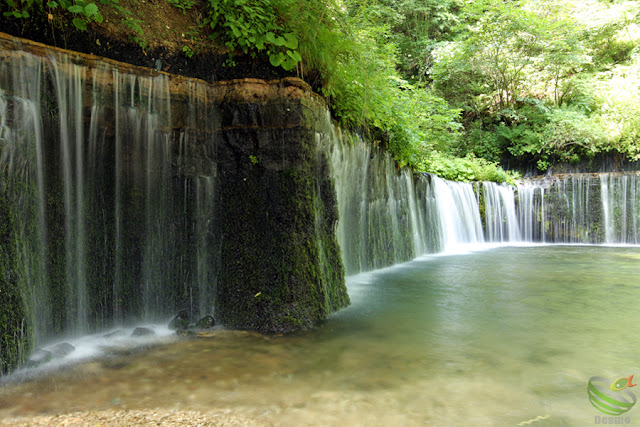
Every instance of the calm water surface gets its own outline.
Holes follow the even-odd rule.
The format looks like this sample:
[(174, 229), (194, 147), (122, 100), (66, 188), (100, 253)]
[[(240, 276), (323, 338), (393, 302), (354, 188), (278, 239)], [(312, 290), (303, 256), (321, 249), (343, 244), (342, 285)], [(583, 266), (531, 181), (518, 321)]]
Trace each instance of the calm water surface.
[[(319, 328), (291, 336), (266, 337), (250, 333), (216, 330), (212, 337), (186, 340), (173, 339), (137, 351), (114, 348), (107, 357), (94, 358), (61, 370), (18, 382), (15, 378), (0, 385), (0, 417), (89, 410), (163, 408), (206, 410), (229, 408), (256, 419), (258, 423), (278, 425), (591, 425), (598, 413), (588, 401), (586, 390), (588, 378), (597, 375), (615, 379), (635, 373), (640, 381), (640, 248), (569, 246), (502, 247), (470, 254), (426, 257), (395, 267), (348, 278), (352, 306), (334, 315)], [(632, 423), (640, 423), (640, 406), (627, 413)]]

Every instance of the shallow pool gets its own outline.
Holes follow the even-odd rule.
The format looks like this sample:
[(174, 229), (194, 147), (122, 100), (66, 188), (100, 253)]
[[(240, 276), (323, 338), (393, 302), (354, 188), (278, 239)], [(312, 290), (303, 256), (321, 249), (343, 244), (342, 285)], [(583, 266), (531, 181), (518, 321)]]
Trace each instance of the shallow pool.
[[(0, 417), (108, 409), (172, 408), (204, 411), (229, 408), (266, 425), (593, 425), (596, 416), (604, 416), (590, 404), (586, 390), (589, 377), (600, 376), (613, 380), (635, 374), (640, 382), (640, 247), (556, 246), (527, 247), (504, 247), (458, 255), (428, 256), (394, 267), (348, 278), (352, 306), (336, 314), (315, 330), (287, 336), (267, 337), (252, 333), (217, 330), (210, 337), (194, 339), (171, 339), (132, 350), (116, 349), (56, 371), (6, 381), (0, 388)], [(640, 424), (640, 405), (623, 416)]]

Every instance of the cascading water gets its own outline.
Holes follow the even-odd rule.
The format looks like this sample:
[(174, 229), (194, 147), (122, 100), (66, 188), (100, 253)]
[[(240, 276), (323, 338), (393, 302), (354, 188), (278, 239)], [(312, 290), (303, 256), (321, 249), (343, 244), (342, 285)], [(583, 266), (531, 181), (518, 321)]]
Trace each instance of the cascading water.
[(484, 199), (486, 232), (487, 241), (492, 242), (518, 242), (522, 240), (521, 236), (520, 229), (516, 215), (515, 198), (513, 188), (504, 184), (501, 185), (490, 182), (482, 183)]
[(640, 237), (639, 221), (640, 207), (640, 175), (636, 173), (618, 174), (577, 174), (522, 180), (515, 186), (490, 182), (472, 184), (447, 181), (434, 176), (412, 175), (407, 168), (398, 170), (389, 154), (365, 143), (352, 135), (344, 136), (337, 130), (327, 142), (324, 149), (329, 152), (339, 202), (340, 218), (337, 232), (347, 275), (397, 264), (426, 253), (453, 252), (462, 246), (466, 249), (476, 247), (484, 243), (579, 243), (638, 244)]
[[(18, 215), (13, 223), (19, 244), (16, 253), (37, 343), (64, 332), (79, 334), (129, 321), (165, 318), (186, 306), (195, 315), (212, 313), (223, 238), (213, 220), (219, 186), (215, 134), (220, 119), (210, 107), (205, 83), (191, 82), (184, 84), (182, 101), (170, 100), (167, 75), (143, 76), (120, 71), (116, 66), (100, 62), (93, 68), (81, 64), (73, 58), (52, 50), (45, 58), (22, 52), (15, 60), (0, 63), (0, 190)], [(542, 242), (549, 243), (639, 243), (640, 187), (637, 174), (570, 175), (518, 182), (517, 186), (491, 183), (457, 183), (399, 168), (390, 154), (334, 127), (328, 116), (318, 134), (317, 170), (327, 159), (338, 203), (339, 219), (336, 233), (347, 275), (404, 262), (426, 253), (449, 252), (488, 243)], [(325, 236), (325, 213), (314, 218), (315, 236)], [(319, 180), (312, 188), (329, 200), (334, 192)], [(325, 242), (318, 238), (319, 256), (326, 270)], [(293, 171), (286, 168), (277, 175), (285, 184)], [(318, 213), (323, 210), (320, 198), (312, 200)]]
[[(214, 208), (215, 175), (181, 174), (176, 167), (186, 163), (194, 146), (211, 138), (214, 118), (206, 106), (205, 91), (193, 82), (186, 107), (181, 110), (179, 131), (175, 131), (166, 76), (149, 77), (123, 73), (106, 62), (92, 68), (76, 63), (74, 58), (52, 50), (45, 59), (22, 51), (16, 60), (0, 64), (0, 165), (3, 173), (0, 189), (7, 194), (18, 215), (15, 225), (19, 243), (18, 257), (36, 343), (61, 333), (84, 333), (127, 320), (166, 318), (179, 308), (188, 307), (192, 313), (211, 314), (213, 309), (212, 270), (216, 263), (215, 229), (210, 219)], [(172, 143), (177, 140), (180, 152), (173, 152)]]
[(472, 184), (466, 183), (448, 182), (432, 175), (431, 184), (434, 189), (438, 219), (436, 227), (440, 230), (440, 239), (443, 250), (449, 252), (454, 250), (461, 245), (476, 244), (484, 242), (481, 220), (480, 222), (479, 206), (474, 194)]
[[(398, 173), (392, 159), (380, 150), (375, 149), (352, 136), (343, 136), (335, 129), (336, 134), (327, 140), (323, 148), (328, 151), (336, 188), (340, 219), (337, 233), (347, 274), (380, 268), (410, 259), (417, 255), (415, 244), (420, 248), (425, 246), (420, 241), (422, 237), (417, 231), (415, 206), (412, 215), (409, 194), (414, 194), (413, 180), (406, 169)], [(333, 128), (327, 119), (327, 129)]]
[[(48, 248), (43, 243), (47, 238), (45, 210), (46, 200), (45, 196), (44, 145), (44, 123), (47, 118), (41, 114), (41, 105), (44, 101), (42, 94), (42, 62), (31, 55), (22, 55), (12, 62), (0, 61), (0, 168), (3, 172), (0, 188), (20, 213), (15, 218), (15, 232), (17, 236), (17, 260), (24, 270), (23, 282), (30, 291), (31, 321), (35, 327), (34, 335), (37, 340), (43, 332), (47, 330), (51, 313), (48, 278), (45, 261), (48, 256)], [(11, 94), (7, 93), (7, 87), (12, 89)]]
[[(545, 242), (544, 230), (545, 226), (543, 217), (540, 227), (534, 227), (534, 218), (537, 220), (536, 212), (543, 211), (544, 195), (544, 188), (538, 186), (528, 181), (517, 183), (518, 204), (517, 209), (518, 227), (521, 233), (522, 241), (529, 242)], [(541, 194), (537, 197), (535, 193)]]
[(526, 230), (524, 241), (555, 243), (638, 244), (640, 236), (638, 217), (640, 210), (640, 194), (637, 183), (640, 177), (637, 173), (612, 173), (608, 174), (571, 174), (524, 181), (518, 184), (517, 190), (519, 223), (522, 230)]
[(407, 168), (398, 169), (392, 157), (383, 150), (365, 143), (354, 135), (343, 135), (327, 121), (325, 135), (332, 135), (325, 142), (323, 148), (328, 152), (337, 194), (340, 217), (337, 234), (347, 275), (379, 268), (407, 261), (422, 254), (456, 250), (461, 245), (474, 245), (484, 242), (478, 202), (471, 184), (446, 181), (434, 176), (415, 175)]

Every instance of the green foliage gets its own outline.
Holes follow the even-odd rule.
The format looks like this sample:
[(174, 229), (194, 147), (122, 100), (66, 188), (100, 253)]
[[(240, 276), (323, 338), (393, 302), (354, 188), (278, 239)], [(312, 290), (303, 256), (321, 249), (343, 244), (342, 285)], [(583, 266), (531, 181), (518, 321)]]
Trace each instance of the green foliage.
[(133, 13), (120, 5), (117, 0), (100, 0), (103, 2), (109, 2), (114, 9), (121, 15), (121, 23), (134, 34), (129, 38), (140, 46), (143, 51), (147, 48), (147, 43), (144, 37), (144, 32), (142, 28), (144, 22), (143, 20), (134, 18)]
[[(32, 13), (42, 13), (47, 8), (51, 20), (57, 14), (59, 19), (71, 19), (71, 23), (79, 30), (84, 31), (87, 29), (87, 25), (91, 22), (101, 23), (103, 18), (96, 3), (92, 1), (78, 0), (48, 0), (45, 4), (45, 0), (2, 0), (9, 7), (9, 11), (4, 12), (4, 16), (18, 18), (29, 18)], [(104, 5), (107, 1), (102, 1)]]
[(459, 138), (458, 132), (460, 125), (457, 120), (460, 112), (458, 109), (451, 109), (443, 99), (436, 96), (429, 90), (412, 86), (405, 82), (400, 81), (401, 83), (390, 107), (391, 116), (386, 119), (391, 124), (389, 134), (389, 148), (400, 163), (418, 164), (421, 158), (428, 156), (432, 150), (448, 150), (450, 145)]
[(637, 44), (637, 25), (640, 20), (640, 4), (636, 1), (613, 1), (609, 2), (589, 0), (575, 3), (574, 14), (577, 20), (583, 24), (579, 36), (584, 42), (596, 68), (607, 67), (613, 63), (624, 62)]
[(460, 147), (458, 147), (459, 154), (463, 155), (472, 154), (493, 162), (499, 162), (503, 155), (504, 148), (501, 143), (496, 132), (483, 130), (483, 124), (481, 120), (477, 120), (469, 124), (466, 134)]
[(583, 112), (565, 108), (553, 109), (549, 114), (549, 122), (544, 131), (541, 150), (550, 154), (561, 156), (561, 160), (576, 160), (581, 155), (591, 155), (599, 150), (599, 148), (606, 139), (606, 134), (598, 122), (593, 120)]
[(186, 57), (191, 59), (194, 56), (200, 54), (204, 45), (203, 37), (202, 31), (205, 26), (204, 22), (199, 24), (191, 27), (182, 36), (187, 37), (190, 44), (183, 46), (182, 50)]
[(166, 0), (168, 3), (182, 11), (183, 15), (186, 15), (187, 11), (191, 9), (196, 3), (196, 1), (194, 0)]
[(362, 129), (372, 137), (382, 139), (400, 164), (414, 164), (432, 148), (455, 140), (459, 126), (458, 120), (459, 110), (450, 108), (446, 102), (424, 86), (412, 85), (398, 73), (398, 50), (394, 42), (389, 26), (383, 23), (375, 24), (377, 8), (349, 1), (347, 9), (331, 2), (309, 2), (304, 8), (294, 2), (280, 2), (279, 10), (286, 17), (290, 29), (298, 36), (300, 53), (304, 59), (303, 68), (316, 70), (320, 74), (323, 94), (330, 100), (335, 116), (345, 125)]
[[(465, 179), (472, 175), (492, 175), (468, 165), (486, 161), (489, 166), (506, 160), (524, 167), (535, 164), (542, 171), (555, 162), (578, 162), (601, 152), (614, 151), (640, 161), (640, 9), (640, 3), (627, 0), (510, 0), (309, 0), (204, 0), (203, 17), (184, 36), (183, 54), (190, 59), (201, 52), (207, 37), (226, 49), (228, 66), (234, 66), (237, 53), (268, 59), (271, 65), (295, 72), (321, 91), (331, 106), (335, 118), (345, 126), (356, 128), (376, 142), (387, 146), (400, 165), (409, 164)], [(51, 13), (53, 21), (83, 29), (102, 18), (96, 2), (87, 0), (0, 0), (6, 19), (25, 19), (37, 13)], [(100, 0), (119, 12), (134, 41), (146, 50), (142, 19), (121, 7), (116, 0)], [(165, 0), (184, 14), (200, 4), (195, 0)]]
[(588, 0), (581, 2), (566, 2), (558, 0), (497, 2), (485, 0), (465, 3), (459, 15), (462, 24), (455, 40), (442, 40), (432, 52), (434, 63), (429, 72), (436, 92), (463, 111), (465, 131), (460, 142), (453, 150), (460, 155), (473, 154), (494, 162), (515, 157), (520, 164), (532, 163), (543, 171), (554, 163), (575, 162), (588, 159), (598, 152), (614, 151), (627, 154), (630, 159), (640, 159), (640, 115), (639, 70), (635, 57), (640, 39), (640, 3), (627, 1), (607, 2)]
[(601, 150), (614, 150), (626, 154), (633, 160), (640, 160), (640, 52), (634, 53), (627, 64), (618, 65), (609, 70), (595, 74), (590, 81), (585, 84), (586, 90), (593, 98), (595, 106), (590, 116), (591, 127), (598, 127), (601, 133), (606, 135), (607, 143), (600, 146)]
[(4, 17), (23, 18), (29, 18), (31, 15), (29, 11), (39, 6), (40, 9), (42, 9), (42, 0), (4, 0), (4, 3), (11, 9), (3, 13)]
[[(76, 30), (86, 31), (91, 22), (102, 23), (104, 19), (95, 1), (79, 0), (0, 0), (0, 8), (10, 9), (2, 15), (9, 17), (27, 18), (39, 13), (46, 13), (48, 20), (59, 29), (64, 29), (69, 22)], [(113, 7), (122, 17), (121, 21), (124, 26), (128, 28), (135, 34), (130, 38), (144, 50), (147, 46), (142, 27), (144, 20), (134, 18), (132, 13), (120, 5), (118, 0), (99, 0), (103, 6)], [(189, 3), (196, 4), (190, 0), (177, 0), (183, 5)]]
[(351, 10), (358, 10), (359, 14), (365, 9), (367, 19), (373, 26), (384, 26), (390, 29), (389, 39), (397, 48), (397, 67), (404, 78), (412, 82), (423, 82), (432, 62), (431, 52), (438, 42), (444, 40), (451, 40), (457, 32), (457, 28), (460, 22), (458, 11), (462, 2), (458, 0), (379, 0), (371, 2), (353, 1), (348, 3), (353, 4)]
[[(494, 112), (506, 108), (513, 108), (522, 98), (550, 89), (554, 94), (554, 100), (559, 104), (562, 94), (562, 84), (565, 78), (575, 72), (588, 59), (582, 52), (583, 48), (575, 34), (576, 24), (555, 1), (548, 0), (538, 3), (521, 1), (505, 2), (485, 1), (466, 3), (464, 11), (469, 21), (468, 31), (464, 32), (458, 41), (441, 43), (434, 52), (434, 66), (430, 72), (436, 87), (446, 97), (464, 105), (471, 110), (486, 110)], [(540, 88), (538, 82), (544, 83)]]
[(141, 24), (145, 23), (142, 20), (134, 18), (130, 15), (122, 19), (122, 23), (133, 31), (135, 35), (131, 36), (131, 40), (132, 40), (140, 46), (142, 50), (145, 50), (147, 46), (147, 42), (144, 38), (144, 33)]
[[(286, 70), (293, 70), (302, 59), (298, 49), (298, 37), (279, 22), (278, 13), (272, 2), (265, 0), (209, 0), (206, 4), (207, 15), (203, 22), (213, 30), (212, 39), (222, 43), (229, 49), (232, 55), (236, 50), (240, 50), (245, 54), (265, 51), (269, 58), (271, 64), (276, 67), (280, 66)], [(229, 65), (233, 62), (230, 57)]]
[(475, 157), (471, 154), (464, 157), (454, 157), (443, 153), (439, 151), (433, 151), (417, 165), (418, 170), (425, 172), (432, 173), (446, 179), (458, 181), (483, 181), (506, 182), (513, 183), (521, 176), (516, 173), (504, 171), (496, 162), (491, 162), (484, 159)]
[(186, 45), (181, 49), (187, 58), (191, 58), (193, 57), (195, 53), (194, 51), (190, 46)]

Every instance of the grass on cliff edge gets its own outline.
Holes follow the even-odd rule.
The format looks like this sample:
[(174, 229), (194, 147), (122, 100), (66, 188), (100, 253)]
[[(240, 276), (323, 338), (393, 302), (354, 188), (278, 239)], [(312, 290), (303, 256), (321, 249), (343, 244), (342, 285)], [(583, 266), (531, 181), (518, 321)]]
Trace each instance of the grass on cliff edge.
[[(366, 11), (355, 4), (349, 12), (330, 0), (302, 2), (291, 0), (255, 0), (237, 1), (221, 0), (216, 3), (227, 7), (263, 9), (275, 14), (276, 33), (295, 36), (298, 47), (291, 49), (303, 59), (290, 71), (273, 65), (273, 52), (288, 52), (288, 46), (258, 48), (260, 35), (253, 30), (266, 22), (261, 18), (240, 17), (236, 12), (217, 18), (225, 22), (214, 30), (204, 22), (211, 17), (213, 3), (203, 0), (98, 0), (100, 19), (85, 16), (87, 31), (78, 31), (72, 24), (74, 15), (59, 9), (33, 6), (30, 18), (0, 17), (3, 28), (10, 24), (12, 34), (58, 46), (210, 81), (247, 77), (261, 78), (267, 80), (294, 74), (302, 77), (327, 100), (336, 119), (344, 126), (360, 129), (371, 140), (388, 148), (401, 167), (408, 164), (418, 170), (435, 173), (446, 178), (458, 177), (467, 180), (502, 180), (512, 178), (495, 164), (488, 165), (495, 173), (479, 175), (468, 171), (488, 169), (485, 163), (469, 170), (467, 162), (478, 163), (478, 159), (468, 158), (447, 163), (446, 168), (433, 168), (442, 157), (456, 159), (450, 153), (453, 142), (460, 138), (460, 110), (450, 108), (446, 102), (427, 87), (412, 85), (399, 76), (397, 50), (388, 27), (374, 23), (367, 18)], [(253, 19), (237, 37), (228, 29), (243, 19)], [(10, 10), (9, 3), (17, 0), (0, 0), (0, 13)], [(274, 27), (269, 23), (262, 30), (268, 34)], [(42, 4), (47, 0), (27, 0), (34, 4)]]

